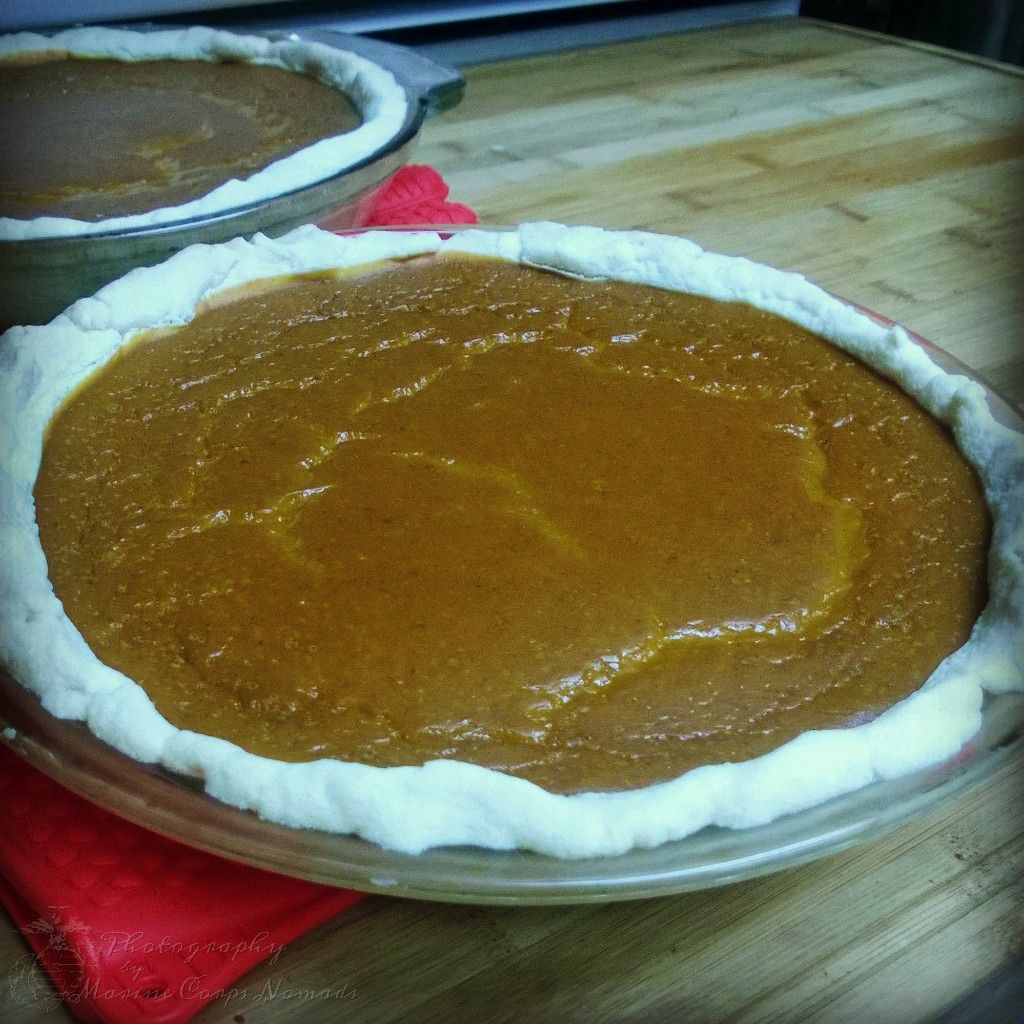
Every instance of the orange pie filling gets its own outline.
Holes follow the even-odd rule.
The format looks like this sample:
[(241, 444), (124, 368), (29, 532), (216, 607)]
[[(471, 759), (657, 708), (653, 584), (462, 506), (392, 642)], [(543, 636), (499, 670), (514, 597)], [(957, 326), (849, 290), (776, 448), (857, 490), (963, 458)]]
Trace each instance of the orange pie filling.
[(240, 61), (65, 59), (43, 54), (0, 63), (0, 217), (62, 216), (91, 221), (186, 203), (234, 179), (243, 178), (322, 139), (358, 128), (361, 117), (346, 94), (313, 78), (277, 67)]
[(39, 528), (56, 594), (99, 658), (141, 684), (168, 722), (286, 762), (330, 757), (388, 767), (455, 758), (521, 776), (558, 792), (628, 789), (672, 778), (697, 765), (752, 758), (808, 730), (861, 723), (910, 694), (966, 639), (985, 601), (989, 520), (980, 486), (946, 428), (880, 375), (801, 327), (752, 307), (619, 282), (579, 280), (486, 258), (444, 255), (377, 265), (354, 274), (279, 278), (222, 298), (183, 327), (140, 335), (75, 391), (51, 422), (35, 492)]

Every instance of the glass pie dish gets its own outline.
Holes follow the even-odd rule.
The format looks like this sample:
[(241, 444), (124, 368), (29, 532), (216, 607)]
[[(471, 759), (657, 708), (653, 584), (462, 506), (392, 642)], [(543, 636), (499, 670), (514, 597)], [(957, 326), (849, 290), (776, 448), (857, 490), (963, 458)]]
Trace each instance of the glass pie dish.
[[(78, 236), (46, 237), (0, 242), (0, 326), (46, 323), (74, 302), (137, 267), (159, 263), (186, 246), (198, 243), (213, 244), (259, 232), (274, 237), (302, 224), (314, 223), (336, 230), (356, 225), (361, 202), (397, 170), (408, 163), (420, 129), (428, 117), (459, 104), (466, 84), (460, 73), (394, 44), (325, 30), (298, 33), (262, 33), (272, 41), (291, 39), (325, 44), (357, 53), (391, 72), (409, 97), (405, 119), (397, 132), (378, 150), (339, 173), (306, 186), (247, 205), (169, 223)], [(147, 27), (132, 25), (133, 31), (146, 31)]]
[(276, 872), (327, 884), (387, 895), (456, 903), (518, 905), (564, 905), (654, 897), (719, 886), (798, 866), (880, 836), (919, 817), (940, 802), (964, 794), (984, 782), (1024, 748), (1024, 697), (1012, 693), (986, 699), (981, 730), (955, 758), (921, 772), (873, 785), (756, 828), (737, 830), (711, 827), (674, 842), (613, 857), (566, 860), (520, 851), (495, 851), (468, 847), (438, 848), (416, 855), (397, 853), (352, 836), (293, 829), (265, 821), (205, 795), (196, 781), (131, 759), (103, 743), (79, 723), (56, 719), (0, 668), (0, 725), (3, 742), (45, 774), (91, 801), (146, 828), (205, 851)]
[[(415, 856), (393, 852), (352, 836), (282, 827), (205, 796), (198, 781), (129, 759), (95, 737), (81, 724), (55, 718), (9, 676), (0, 672), (0, 720), (4, 741), (24, 758), (66, 786), (118, 815), (192, 846), (281, 873), (365, 891), (450, 902), (510, 904), (564, 904), (647, 897), (721, 885), (802, 864), (881, 835), (927, 812), (935, 804), (980, 784), (1010, 760), (1024, 744), (1024, 694), (987, 695), (980, 730), (956, 756), (922, 771), (871, 785), (753, 829), (708, 827), (681, 840), (616, 856), (569, 860), (518, 851), (496, 851), (465, 847), (433, 849)], [(1014, 430), (1024, 433), (1024, 419), (988, 387), (984, 388), (993, 416)], [(943, 368), (977, 379), (967, 368), (923, 339), (916, 339)], [(884, 325), (891, 321), (866, 311)]]

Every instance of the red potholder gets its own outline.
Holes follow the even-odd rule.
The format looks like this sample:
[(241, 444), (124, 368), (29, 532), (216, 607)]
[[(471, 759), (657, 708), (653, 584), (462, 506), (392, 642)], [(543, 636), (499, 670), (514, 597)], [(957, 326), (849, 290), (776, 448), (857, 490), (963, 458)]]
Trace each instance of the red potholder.
[[(69, 792), (6, 749), (0, 749), (0, 815), (6, 823), (0, 834), (0, 897), (67, 1005), (79, 1019), (114, 1024), (184, 1022), (256, 964), (273, 955), (296, 936), (359, 901), (364, 895), (277, 875), (197, 851), (136, 826)], [(10, 975), (14, 998), (37, 1005), (56, 998), (51, 991), (35, 986), (39, 976), (28, 954)]]
[(425, 165), (406, 165), (360, 203), (355, 227), (437, 224), (477, 224), (477, 216), (471, 208), (460, 203), (448, 201), (449, 187), (439, 173), (432, 167)]

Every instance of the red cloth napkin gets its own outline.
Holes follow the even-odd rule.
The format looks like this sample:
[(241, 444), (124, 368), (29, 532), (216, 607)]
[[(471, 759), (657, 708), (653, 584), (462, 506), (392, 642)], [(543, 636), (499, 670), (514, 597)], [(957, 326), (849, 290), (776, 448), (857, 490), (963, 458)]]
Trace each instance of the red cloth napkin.
[[(66, 790), (4, 748), (0, 747), (0, 898), (33, 950), (10, 968), (8, 981), (14, 1001), (38, 1007), (57, 1002), (53, 989), (39, 984), (38, 962), (44, 966), (66, 1006), (81, 1020), (101, 1024), (183, 1024), (215, 997), (245, 988), (238, 980), (257, 963), (277, 956), (284, 944), (362, 899), (364, 895), (273, 874), (197, 851), (122, 820)], [(355, 226), (476, 223), (472, 209), (447, 200), (449, 187), (431, 166), (412, 165), (403, 168), (359, 204)]]

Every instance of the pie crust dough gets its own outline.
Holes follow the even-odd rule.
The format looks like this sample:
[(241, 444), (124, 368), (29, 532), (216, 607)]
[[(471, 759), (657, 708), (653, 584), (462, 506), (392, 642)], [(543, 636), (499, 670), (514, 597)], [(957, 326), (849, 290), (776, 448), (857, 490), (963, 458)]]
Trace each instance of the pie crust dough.
[[(159, 267), (137, 270), (74, 305), (46, 327), (15, 327), (4, 337), (0, 358), (0, 656), (17, 680), (40, 696), (45, 709), (58, 717), (84, 721), (95, 734), (129, 756), (203, 779), (208, 794), (282, 824), (358, 835), (392, 849), (413, 853), (441, 845), (468, 844), (497, 849), (523, 848), (565, 858), (615, 854), (680, 838), (708, 825), (751, 827), (882, 779), (896, 777), (950, 758), (979, 729), (983, 694), (1024, 688), (1024, 437), (994, 421), (979, 384), (940, 369), (899, 327), (885, 328), (801, 278), (741, 259), (711, 254), (680, 238), (539, 223), (504, 232), (469, 230), (446, 237), (426, 232), (372, 232), (344, 239), (308, 226), (275, 241), (264, 237), (186, 249)], [(141, 329), (184, 324), (203, 300), (225, 289), (275, 275), (356, 266), (382, 259), (439, 251), (472, 252), (587, 277), (605, 277), (748, 303), (788, 318), (851, 352), (896, 381), (936, 417), (947, 423), (983, 484), (994, 524), (989, 566), (990, 599), (967, 643), (942, 663), (920, 690), (865, 725), (805, 733), (770, 753), (743, 763), (702, 766), (668, 782), (624, 792), (555, 795), (521, 779), (463, 762), (434, 760), (420, 767), (381, 768), (332, 760), (289, 763), (258, 757), (222, 739), (177, 729), (162, 718), (139, 685), (97, 660), (54, 596), (36, 526), (32, 493), (47, 423), (67, 393)]]
[(275, 197), (334, 176), (375, 153), (398, 133), (407, 117), (407, 95), (389, 71), (356, 54), (317, 43), (288, 40), (275, 42), (256, 36), (244, 36), (200, 27), (143, 33), (126, 30), (90, 27), (72, 29), (50, 36), (28, 33), (0, 36), (0, 61), (37, 53), (134, 61), (167, 58), (186, 60), (245, 60), (311, 74), (347, 93), (364, 120), (355, 130), (324, 139), (276, 161), (244, 179), (234, 179), (191, 201), (138, 214), (88, 221), (64, 217), (42, 216), (27, 220), (0, 216), (0, 241), (92, 235), (167, 224), (222, 212)]

